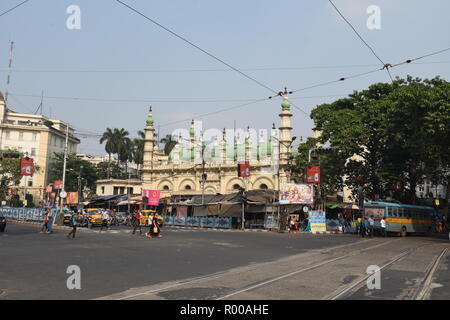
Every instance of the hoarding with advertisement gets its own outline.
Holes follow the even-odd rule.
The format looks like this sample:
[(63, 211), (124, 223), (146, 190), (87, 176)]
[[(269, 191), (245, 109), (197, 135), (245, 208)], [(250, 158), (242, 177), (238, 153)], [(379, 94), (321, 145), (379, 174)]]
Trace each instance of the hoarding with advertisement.
[(314, 189), (313, 185), (309, 184), (281, 184), (279, 194), (279, 202), (282, 204), (313, 204), (314, 198)]
[(313, 166), (308, 168), (307, 169), (306, 178), (306, 182), (309, 183), (320, 183), (320, 166)]
[(32, 176), (33, 174), (34, 166), (34, 162), (32, 158), (25, 158), (25, 157), (21, 159), (21, 169), (20, 174), (23, 176)]
[(325, 212), (321, 211), (310, 211), (308, 214), (309, 219), (310, 227), (312, 233), (317, 232), (326, 232), (326, 226), (327, 228)]
[(383, 207), (375, 208), (377, 207), (366, 207), (365, 210), (365, 216), (366, 218), (373, 217), (374, 220), (381, 220), (381, 218), (385, 216), (385, 208)]
[[(159, 206), (160, 192), (159, 190), (147, 190), (143, 189), (142, 191), (142, 195), (144, 203), (150, 205), (155, 206)], [(146, 198), (146, 203), (145, 201)]]
[(52, 186), (47, 186), (45, 189), (46, 193), (50, 193), (54, 190), (52, 190)]
[(66, 201), (67, 204), (72, 205), (78, 204), (78, 192), (67, 192), (67, 196)]

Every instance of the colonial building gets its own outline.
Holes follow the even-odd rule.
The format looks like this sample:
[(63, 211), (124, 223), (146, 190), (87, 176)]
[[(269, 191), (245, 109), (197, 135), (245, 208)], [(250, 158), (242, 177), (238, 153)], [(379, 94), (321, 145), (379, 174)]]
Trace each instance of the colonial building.
[(12, 192), (16, 192), (23, 200), (25, 193), (33, 195), (33, 202), (37, 203), (41, 200), (45, 198), (44, 188), (54, 181), (48, 181), (48, 175), (49, 165), (54, 158), (54, 153), (64, 152), (66, 133), (67, 128), (69, 133), (68, 144), (68, 152), (76, 152), (80, 140), (74, 136), (74, 130), (70, 125), (59, 120), (49, 119), (41, 115), (18, 113), (11, 110), (6, 105), (2, 94), (0, 92), (0, 150), (15, 150), (20, 152), (27, 153), (29, 157), (34, 159), (34, 164), (40, 168), (32, 177), (26, 176), (23, 177), (19, 186), (11, 186)]
[[(277, 130), (274, 124), (269, 134), (266, 130), (257, 130), (248, 128), (237, 133), (233, 130), (225, 130), (209, 129), (205, 131), (196, 129), (196, 123), (192, 121), (190, 130), (181, 130), (177, 133), (173, 134), (177, 140), (177, 144), (168, 156), (163, 153), (155, 142), (155, 127), (151, 107), (148, 115), (145, 130), (144, 161), (142, 171), (143, 189), (159, 190), (173, 195), (218, 194), (226, 194), (238, 191), (241, 187), (247, 190), (268, 189), (278, 190), (280, 184), (289, 182), (289, 172), (286, 167), (291, 162), (292, 126), (292, 115), (288, 98), (284, 97), (279, 115), (280, 125)], [(248, 161), (250, 165), (250, 177), (238, 177), (237, 164), (242, 161)]]

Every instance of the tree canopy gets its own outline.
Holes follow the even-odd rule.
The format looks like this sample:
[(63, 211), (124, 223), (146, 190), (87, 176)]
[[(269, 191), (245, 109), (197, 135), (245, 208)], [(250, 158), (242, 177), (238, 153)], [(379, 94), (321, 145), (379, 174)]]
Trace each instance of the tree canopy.
[[(429, 80), (409, 77), (406, 79), (398, 79), (392, 83), (377, 83), (362, 91), (355, 91), (347, 97), (330, 103), (317, 106), (311, 113), (316, 129), (321, 132), (321, 137), (314, 141), (310, 140), (300, 146), (300, 156), (297, 160), (299, 165), (305, 165), (305, 151), (314, 143), (325, 144), (337, 148), (337, 152), (325, 157), (333, 163), (331, 171), (336, 178), (328, 181), (330, 186), (338, 187), (343, 182), (356, 194), (358, 186), (364, 186), (366, 198), (371, 200), (391, 198), (405, 202), (414, 203), (416, 199), (416, 187), (426, 179), (449, 186), (450, 180), (450, 83), (438, 77)], [(345, 182), (339, 178), (346, 176)], [(326, 164), (322, 163), (326, 173)]]

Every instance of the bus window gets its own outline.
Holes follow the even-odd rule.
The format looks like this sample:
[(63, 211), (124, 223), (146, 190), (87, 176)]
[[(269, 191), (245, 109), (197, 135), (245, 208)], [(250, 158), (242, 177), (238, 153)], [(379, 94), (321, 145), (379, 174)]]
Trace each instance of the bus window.
[(399, 217), (403, 217), (404, 209), (402, 208), (398, 208), (398, 215)]
[(411, 218), (411, 210), (410, 209), (406, 209), (406, 216), (407, 218)]

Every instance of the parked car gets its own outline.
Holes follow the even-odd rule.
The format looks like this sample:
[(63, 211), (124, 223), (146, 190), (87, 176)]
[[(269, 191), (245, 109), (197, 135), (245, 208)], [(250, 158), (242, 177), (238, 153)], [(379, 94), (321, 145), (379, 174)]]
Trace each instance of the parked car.
[(0, 232), (5, 232), (6, 224), (7, 224), (7, 220), (5, 216), (0, 216)]

